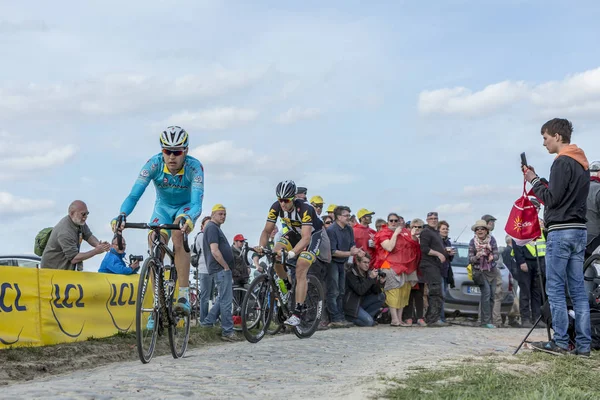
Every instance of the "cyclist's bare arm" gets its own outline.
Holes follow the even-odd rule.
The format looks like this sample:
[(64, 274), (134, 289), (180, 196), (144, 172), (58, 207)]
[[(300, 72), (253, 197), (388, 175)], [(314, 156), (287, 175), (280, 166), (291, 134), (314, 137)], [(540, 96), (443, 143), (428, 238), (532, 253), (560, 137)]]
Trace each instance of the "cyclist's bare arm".
[(269, 238), (276, 226), (274, 222), (268, 221), (267, 221), (263, 230), (260, 237), (259, 244), (260, 247), (266, 247), (268, 243)]

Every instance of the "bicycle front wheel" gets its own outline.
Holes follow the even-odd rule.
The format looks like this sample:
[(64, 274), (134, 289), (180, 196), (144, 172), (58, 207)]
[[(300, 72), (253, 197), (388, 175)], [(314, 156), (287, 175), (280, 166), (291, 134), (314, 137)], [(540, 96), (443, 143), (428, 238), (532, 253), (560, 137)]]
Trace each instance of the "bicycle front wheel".
[(136, 305), (136, 338), (139, 357), (142, 363), (147, 363), (152, 359), (155, 349), (160, 321), (160, 314), (158, 311), (158, 296), (156, 288), (153, 284), (155, 272), (157, 270), (155, 259), (149, 258), (144, 263), (140, 272)]
[(323, 298), (324, 296), (322, 287), (318, 279), (312, 275), (307, 275), (307, 294), (305, 302), (307, 307), (302, 316), (302, 323), (294, 328), (294, 332), (298, 338), (308, 338), (312, 336), (318, 327), (320, 322), (323, 309)]
[(274, 305), (271, 280), (269, 276), (265, 275), (261, 275), (253, 280), (248, 289), (241, 306), (242, 331), (246, 339), (252, 343), (256, 343), (263, 338), (270, 324), (273, 315)]

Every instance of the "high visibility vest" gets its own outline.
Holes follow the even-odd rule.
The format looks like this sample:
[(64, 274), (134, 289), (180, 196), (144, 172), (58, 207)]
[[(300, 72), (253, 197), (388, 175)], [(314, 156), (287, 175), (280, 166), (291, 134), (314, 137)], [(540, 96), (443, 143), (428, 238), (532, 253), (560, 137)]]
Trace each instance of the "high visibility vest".
[[(546, 239), (544, 234), (542, 231), (542, 236), (533, 243), (530, 243), (526, 245), (527, 248), (533, 257), (544, 257), (546, 253)], [(534, 243), (537, 243), (537, 255), (536, 252), (536, 244)]]

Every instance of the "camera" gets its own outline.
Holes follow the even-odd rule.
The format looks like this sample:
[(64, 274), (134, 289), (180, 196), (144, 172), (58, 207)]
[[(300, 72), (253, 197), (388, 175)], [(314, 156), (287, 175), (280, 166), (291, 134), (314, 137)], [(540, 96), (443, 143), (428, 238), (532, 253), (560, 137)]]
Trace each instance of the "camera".
[(137, 256), (135, 255), (131, 255), (130, 253), (129, 260), (130, 264), (131, 264), (137, 261), (140, 262), (144, 261), (143, 260), (143, 256), (141, 255)]
[(378, 276), (381, 277), (386, 277), (386, 273), (380, 269), (378, 271)]

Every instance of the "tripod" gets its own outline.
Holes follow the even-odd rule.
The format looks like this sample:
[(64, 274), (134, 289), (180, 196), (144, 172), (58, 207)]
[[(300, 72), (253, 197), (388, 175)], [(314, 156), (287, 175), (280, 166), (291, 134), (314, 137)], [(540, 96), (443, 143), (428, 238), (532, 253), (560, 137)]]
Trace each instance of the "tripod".
[[(538, 254), (537, 240), (535, 246), (536, 251), (536, 255), (537, 271), (539, 282), (541, 288), (542, 302), (542, 307), (546, 303), (545, 286), (543, 282), (543, 279), (541, 270), (541, 266), (539, 260)], [(540, 315), (535, 322), (533, 326), (526, 335), (521, 342), (513, 354), (516, 355), (522, 347), (524, 343), (531, 343), (527, 339), (540, 322), (542, 317), (541, 313), (540, 311)], [(548, 341), (551, 341), (551, 337), (550, 328), (549, 324), (546, 324), (547, 333), (548, 337)]]

